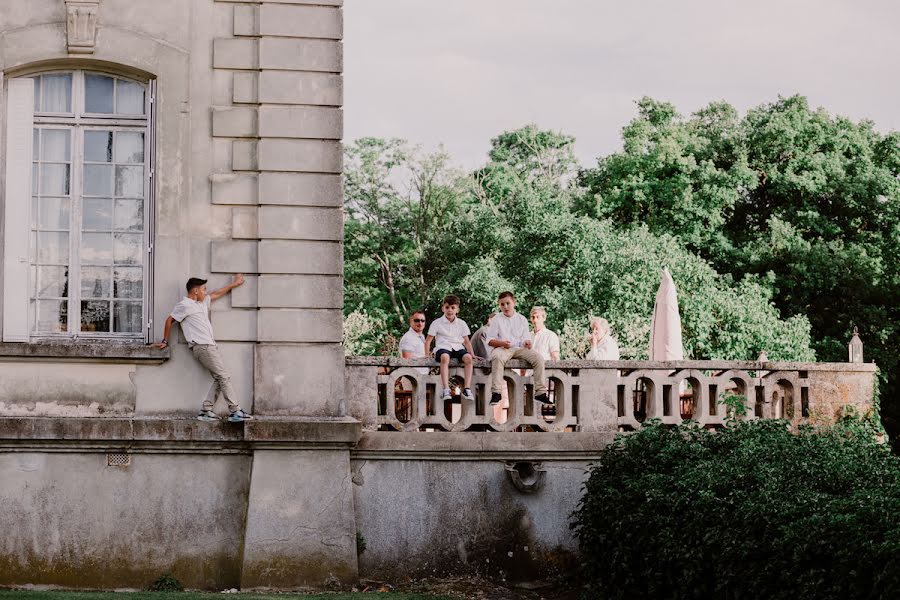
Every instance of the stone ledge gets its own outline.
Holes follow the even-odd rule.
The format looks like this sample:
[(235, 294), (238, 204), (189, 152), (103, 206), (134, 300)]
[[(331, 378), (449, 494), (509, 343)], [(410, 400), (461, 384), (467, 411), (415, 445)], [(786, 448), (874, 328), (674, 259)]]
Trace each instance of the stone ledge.
[[(607, 369), (630, 370), (712, 370), (719, 371), (733, 369), (740, 370), (857, 372), (872, 373), (877, 370), (877, 365), (873, 363), (822, 363), (735, 361), (712, 360), (706, 361), (645, 361), (631, 360), (609, 361), (577, 360), (561, 360), (559, 361), (546, 361), (545, 367), (553, 369)], [(345, 360), (345, 366), (408, 367), (424, 366), (438, 367), (439, 363), (431, 359), (404, 359), (387, 356), (348, 356)], [(528, 364), (520, 360), (511, 360), (506, 364), (506, 368), (531, 368)], [(474, 362), (476, 367), (489, 368), (491, 362), (477, 357)], [(452, 360), (450, 366), (462, 366), (458, 361)]]
[(531, 460), (571, 458), (580, 460), (599, 457), (599, 452), (615, 439), (616, 431), (593, 432), (381, 432), (364, 432), (352, 454), (353, 459), (363, 458), (451, 460), (495, 460), (508, 458)]
[(13, 360), (32, 359), (52, 361), (97, 362), (140, 363), (161, 364), (171, 357), (170, 349), (159, 349), (152, 345), (123, 343), (111, 341), (72, 342), (44, 342), (30, 343), (0, 342), (0, 360)]

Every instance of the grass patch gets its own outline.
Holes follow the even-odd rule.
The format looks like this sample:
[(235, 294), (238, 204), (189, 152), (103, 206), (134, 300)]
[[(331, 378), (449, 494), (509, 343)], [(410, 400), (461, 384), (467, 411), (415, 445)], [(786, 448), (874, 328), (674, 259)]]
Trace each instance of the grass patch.
[[(360, 600), (371, 595), (376, 595), (375, 592), (309, 594), (293, 593), (262, 594), (256, 593), (225, 594), (209, 592), (84, 592), (62, 591), (0, 590), (0, 600), (206, 600), (236, 598), (243, 600)], [(442, 596), (426, 594), (385, 592), (377, 594), (378, 600), (453, 600), (448, 596)]]

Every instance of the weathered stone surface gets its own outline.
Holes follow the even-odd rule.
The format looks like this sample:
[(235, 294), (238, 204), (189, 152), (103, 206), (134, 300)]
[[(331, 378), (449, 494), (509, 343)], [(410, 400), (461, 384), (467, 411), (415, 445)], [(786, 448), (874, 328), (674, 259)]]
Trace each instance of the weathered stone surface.
[[(265, 138), (258, 141), (258, 169), (264, 171), (291, 171), (333, 173), (340, 173), (342, 169), (342, 153), (341, 144), (336, 141), (293, 139), (279, 139)], [(236, 165), (235, 170), (241, 168)]]
[(338, 344), (275, 344), (263, 343), (256, 347), (255, 391), (254, 409), (257, 414), (275, 416), (332, 416), (346, 414), (343, 408), (343, 370), (337, 367), (343, 356), (342, 346)]
[[(37, 582), (71, 588), (100, 588), (143, 587), (167, 571), (191, 588), (220, 590), (239, 586), (244, 518), (250, 482), (250, 457), (234, 455), (133, 454), (128, 467), (108, 467), (106, 452), (90, 453), (56, 453), (22, 452), (0, 453), (0, 530), (4, 531), (0, 558), (4, 567), (0, 572), (0, 585), (21, 585)], [(198, 568), (198, 557), (202, 557), (203, 568)]]
[(217, 242), (213, 241), (211, 245), (211, 271), (222, 273), (257, 273), (257, 241), (225, 241)]
[(288, 206), (272, 206), (264, 205), (259, 208), (259, 238), (341, 241), (343, 235), (343, 211), (338, 208), (327, 208)]
[(251, 275), (245, 275), (245, 284), (233, 289), (230, 295), (231, 301), (232, 308), (255, 308), (258, 304), (257, 300), (258, 296), (258, 277)]
[(213, 137), (257, 137), (257, 112), (256, 108), (242, 107), (212, 107), (212, 117)]
[(277, 36), (303, 38), (319, 38), (337, 40), (342, 38), (342, 14), (340, 9), (325, 6), (297, 5), (266, 3), (259, 8), (259, 33), (264, 36)]
[(341, 110), (337, 108), (302, 106), (262, 106), (259, 110), (259, 136), (290, 138), (330, 139), (337, 140), (341, 139), (343, 130), (343, 115)]
[(222, 38), (214, 40), (213, 48), (213, 64), (214, 68), (251, 70), (259, 68), (259, 46), (257, 40), (249, 39), (241, 39)]
[(341, 343), (342, 319), (341, 311), (336, 309), (277, 309), (265, 308), (258, 311), (258, 336), (260, 341), (284, 342), (328, 342)]
[(305, 275), (261, 275), (258, 281), (258, 303), (260, 307), (287, 308), (343, 308), (343, 281), (341, 277), (335, 276)]
[(254, 341), (257, 337), (257, 315), (255, 310), (240, 309), (222, 310), (218, 308), (210, 311), (210, 315), (217, 341)]
[(240, 103), (259, 103), (258, 86), (260, 76), (258, 72), (234, 72), (232, 82), (232, 101), (237, 104)]
[(316, 274), (341, 275), (343, 266), (342, 248), (340, 244), (329, 242), (302, 241), (262, 240), (259, 243), (259, 268), (258, 273), (275, 274)]
[(260, 34), (259, 21), (259, 7), (247, 5), (238, 5), (234, 7), (233, 16), (233, 35), (238, 36), (257, 36)]
[(362, 432), (359, 422), (354, 419), (345, 417), (335, 417), (326, 419), (319, 417), (299, 417), (295, 418), (269, 417), (260, 417), (248, 422), (244, 425), (245, 439), (257, 446), (266, 442), (290, 442), (294, 444), (317, 444), (321, 443), (330, 444), (344, 444), (349, 449), (359, 441)]
[(258, 201), (259, 180), (256, 174), (244, 173), (239, 174), (233, 173), (217, 173), (210, 176), (212, 187), (212, 203), (217, 204), (248, 205), (255, 205)]
[(149, 345), (130, 343), (104, 343), (68, 341), (60, 343), (48, 342), (32, 343), (8, 343), (0, 342), (0, 359), (13, 359), (25, 358), (34, 359), (43, 358), (55, 361), (59, 360), (66, 361), (114, 362), (135, 363), (162, 363), (170, 357), (169, 349), (161, 350)]
[(258, 228), (258, 220), (257, 216), (258, 210), (256, 207), (235, 207), (232, 211), (232, 237), (235, 239), (255, 239), (259, 237)]
[(342, 45), (339, 41), (308, 39), (273, 38), (262, 38), (259, 43), (259, 68), (270, 69), (340, 73), (343, 69)]
[(308, 173), (285, 173), (269, 172), (259, 174), (259, 196), (262, 204), (320, 206), (343, 207), (343, 195), (341, 177), (337, 175)]
[(287, 452), (257, 450), (254, 454), (245, 536), (241, 585), (243, 589), (258, 587), (272, 588), (325, 587), (330, 580), (349, 585), (358, 582), (355, 520), (349, 470), (349, 452), (345, 450), (306, 450)]
[(254, 171), (258, 169), (258, 141), (234, 141), (232, 144), (232, 169), (235, 171)]
[[(258, 77), (258, 88), (252, 88), (253, 98), (258, 98), (259, 102), (275, 104), (294, 104), (340, 106), (343, 102), (343, 80), (341, 75), (329, 73), (263, 70)], [(241, 98), (250, 97), (251, 95), (246, 83), (241, 83)], [(235, 101), (237, 101), (237, 79), (235, 79)], [(240, 100), (249, 102), (257, 100)]]

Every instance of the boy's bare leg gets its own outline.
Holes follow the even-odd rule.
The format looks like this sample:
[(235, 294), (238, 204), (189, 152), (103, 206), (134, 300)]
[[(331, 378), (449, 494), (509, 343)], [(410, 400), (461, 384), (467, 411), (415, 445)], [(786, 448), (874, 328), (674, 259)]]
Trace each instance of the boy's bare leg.
[(464, 366), (464, 388), (471, 388), (471, 382), (473, 370), (473, 365), (472, 358), (469, 354), (465, 354), (462, 359)]
[(449, 389), (449, 363), (450, 359), (449, 355), (445, 353), (440, 355), (440, 375), (443, 389)]

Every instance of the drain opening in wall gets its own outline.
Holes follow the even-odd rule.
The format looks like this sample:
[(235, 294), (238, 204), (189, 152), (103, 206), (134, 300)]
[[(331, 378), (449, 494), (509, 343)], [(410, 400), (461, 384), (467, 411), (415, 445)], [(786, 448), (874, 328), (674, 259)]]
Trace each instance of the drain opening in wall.
[(110, 466), (125, 467), (130, 466), (130, 454), (126, 453), (107, 453), (107, 465)]

